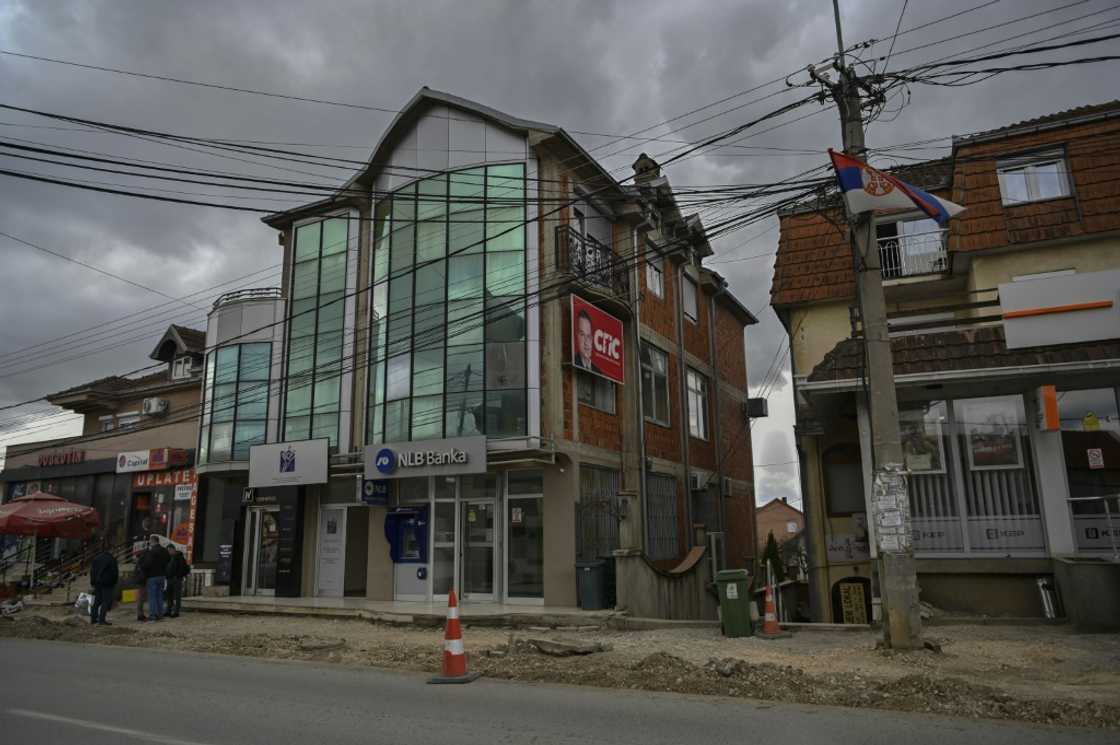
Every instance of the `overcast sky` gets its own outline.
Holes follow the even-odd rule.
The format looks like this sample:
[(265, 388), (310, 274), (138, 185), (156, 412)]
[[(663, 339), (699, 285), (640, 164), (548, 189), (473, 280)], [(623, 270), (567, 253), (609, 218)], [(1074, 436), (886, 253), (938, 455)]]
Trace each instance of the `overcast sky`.
[[(346, 2), (197, 2), (0, 1), (0, 47), (6, 50), (173, 77), (397, 109), (424, 84), (484, 103), (507, 113), (587, 132), (627, 134), (773, 80), (829, 56), (837, 46), (829, 0), (736, 0), (611, 2), (566, 0)], [(208, 287), (256, 272), (231, 286), (277, 285), (277, 235), (250, 214), (98, 194), (0, 176), (0, 230), (174, 296), (200, 292), (196, 305), (209, 306)], [(142, 367), (161, 332), (172, 321), (205, 328), (205, 313), (0, 237), (0, 404), (28, 399), (96, 378)], [(0, 103), (190, 135), (340, 146), (315, 151), (348, 158), (365, 158), (392, 115), (193, 87), (0, 55)], [(959, 90), (918, 86), (893, 121), (872, 124), (867, 139), (871, 147), (976, 131), (1116, 96), (1116, 67), (1096, 66), (1007, 75)], [(953, 55), (1028, 32), (1020, 44), (1082, 29), (1115, 32), (1120, 13), (1106, 1), (1005, 0), (897, 38), (890, 70)], [(674, 185), (750, 183), (781, 179), (823, 162), (825, 148), (841, 144), (835, 111), (815, 105), (775, 121), (771, 126), (823, 109), (819, 114), (758, 135), (740, 144), (820, 151), (820, 156), (729, 147), (666, 168)], [(713, 267), (729, 278), (733, 291), (762, 321), (748, 332), (749, 381), (756, 394), (786, 335), (767, 303), (773, 258), (738, 259), (776, 251), (777, 232), (772, 221), (716, 241)], [(0, 109), (0, 137), (275, 178), (305, 179), (302, 175), (99, 132), (56, 129), (64, 124)], [(758, 498), (799, 497), (787, 358), (781, 357), (781, 375), (771, 389), (770, 417), (754, 427), (754, 453), (756, 470)], [(794, 98), (798, 92), (742, 106), (781, 87), (773, 85), (647, 133), (661, 138), (696, 140), (753, 119)], [(904, 0), (842, 0), (845, 43), (892, 36)], [(72, 433), (75, 424), (40, 407), (0, 413), (0, 444)], [(621, 177), (642, 149), (655, 156), (675, 146), (669, 142), (633, 142), (576, 133), (575, 137)], [(984, 4), (981, 0), (947, 0), (908, 4), (903, 30)], [(135, 185), (137, 180), (3, 157), (0, 168)], [(221, 195), (214, 187), (146, 182), (145, 187)], [(997, 29), (974, 31), (1048, 10), (1054, 11)], [(1061, 55), (1075, 56), (1105, 53), (1101, 45)], [(887, 53), (885, 42), (866, 53), (868, 61)], [(259, 204), (285, 208), (293, 203), (270, 198)], [(26, 349), (71, 333), (64, 343)], [(966, 33), (953, 41), (909, 50)], [(687, 124), (726, 111), (694, 127)]]

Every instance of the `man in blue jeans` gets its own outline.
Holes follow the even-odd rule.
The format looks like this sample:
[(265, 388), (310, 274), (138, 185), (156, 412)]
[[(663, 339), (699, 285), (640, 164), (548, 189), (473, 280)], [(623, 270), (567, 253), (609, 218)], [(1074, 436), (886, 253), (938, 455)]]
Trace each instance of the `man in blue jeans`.
[(150, 539), (149, 548), (141, 556), (139, 561), (141, 573), (146, 579), (146, 593), (149, 605), (149, 621), (158, 621), (163, 615), (163, 598), (168, 564), (170, 560), (169, 552), (160, 544), (158, 537), (153, 535)]

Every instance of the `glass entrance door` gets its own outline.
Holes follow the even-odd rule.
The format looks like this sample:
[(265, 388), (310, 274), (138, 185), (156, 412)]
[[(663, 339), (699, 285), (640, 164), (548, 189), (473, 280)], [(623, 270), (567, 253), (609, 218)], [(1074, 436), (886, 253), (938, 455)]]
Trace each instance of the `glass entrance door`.
[(274, 596), (276, 588), (279, 535), (277, 518), (279, 510), (275, 507), (250, 508), (247, 512), (246, 531), (246, 566), (243, 574), (244, 594)]
[(465, 501), (461, 503), (461, 548), (462, 594), (465, 600), (491, 601), (495, 598), (496, 542), (496, 526), (495, 499)]

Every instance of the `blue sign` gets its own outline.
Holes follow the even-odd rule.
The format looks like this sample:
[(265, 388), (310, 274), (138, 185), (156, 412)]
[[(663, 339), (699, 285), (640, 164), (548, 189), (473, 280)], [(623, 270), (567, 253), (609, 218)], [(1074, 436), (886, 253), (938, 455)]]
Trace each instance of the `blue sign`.
[(389, 448), (382, 448), (377, 454), (375, 460), (375, 467), (381, 474), (390, 475), (396, 470), (397, 464), (397, 459), (395, 453)]
[(365, 504), (374, 505), (387, 505), (389, 496), (389, 482), (381, 480), (367, 480), (363, 482), (362, 491), (362, 500)]

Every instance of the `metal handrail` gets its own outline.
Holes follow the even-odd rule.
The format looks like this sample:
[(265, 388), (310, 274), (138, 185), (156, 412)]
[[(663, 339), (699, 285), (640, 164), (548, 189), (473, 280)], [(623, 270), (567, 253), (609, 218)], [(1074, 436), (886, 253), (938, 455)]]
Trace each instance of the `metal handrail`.
[(569, 225), (559, 225), (556, 229), (556, 261), (558, 270), (574, 275), (579, 279), (606, 290), (624, 299), (629, 296), (629, 275), (626, 262), (608, 247), (592, 237), (583, 235)]
[(219, 296), (213, 303), (213, 309), (229, 303), (251, 300), (280, 299), (282, 295), (280, 288), (271, 287), (267, 288), (251, 288), (241, 289), (225, 293)]
[(1101, 502), (1104, 507), (1106, 524), (1112, 550), (1112, 560), (1120, 563), (1120, 543), (1117, 538), (1116, 529), (1113, 524), (1112, 513), (1109, 507), (1109, 500), (1117, 500), (1118, 509), (1120, 509), (1120, 493), (1115, 494), (1083, 497), (1070, 497), (1066, 500), (1071, 503), (1076, 502), (1093, 502), (1097, 501)]
[(919, 233), (879, 238), (877, 242), (880, 252), (883, 278), (895, 278), (940, 273), (948, 270), (948, 253), (945, 241), (947, 230), (940, 229)]

